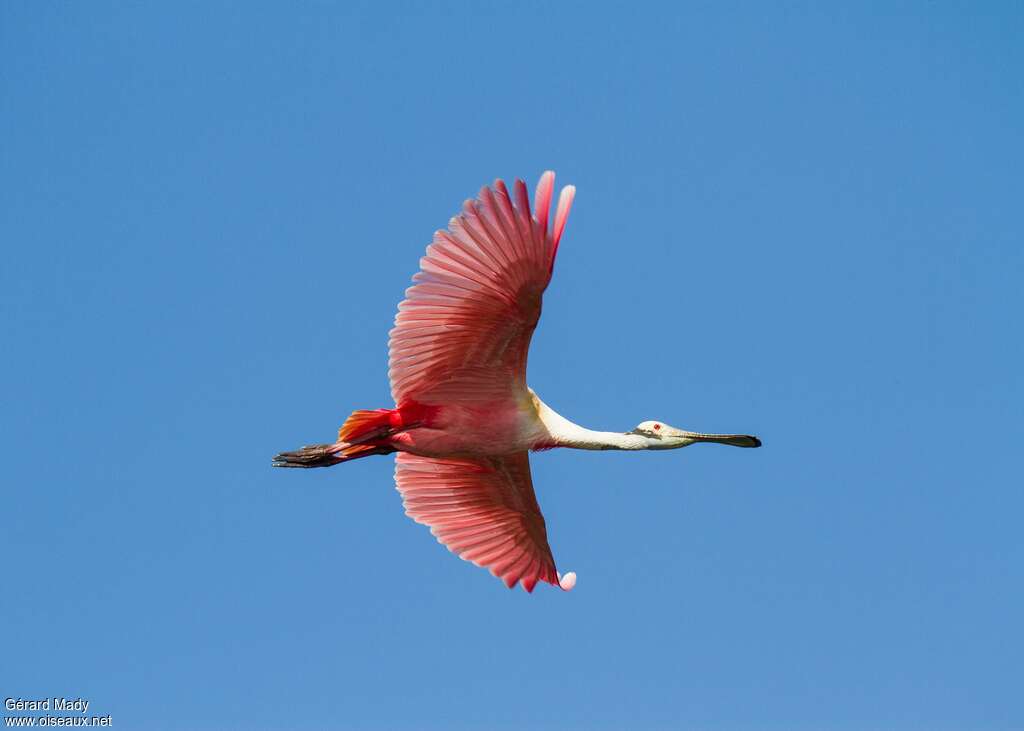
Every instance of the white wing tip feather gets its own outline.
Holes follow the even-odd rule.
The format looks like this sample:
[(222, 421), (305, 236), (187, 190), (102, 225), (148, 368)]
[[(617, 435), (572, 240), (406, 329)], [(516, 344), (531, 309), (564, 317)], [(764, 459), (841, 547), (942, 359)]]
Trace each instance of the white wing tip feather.
[(573, 589), (576, 584), (577, 576), (575, 572), (568, 572), (563, 575), (559, 574), (559, 587), (565, 591), (569, 591)]

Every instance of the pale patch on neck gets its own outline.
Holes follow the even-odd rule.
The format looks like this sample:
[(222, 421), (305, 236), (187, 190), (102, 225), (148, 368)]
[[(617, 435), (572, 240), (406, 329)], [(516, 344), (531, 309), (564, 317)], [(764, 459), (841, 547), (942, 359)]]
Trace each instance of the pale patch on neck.
[(538, 419), (547, 433), (553, 446), (593, 450), (605, 450), (609, 449), (626, 450), (644, 449), (648, 447), (648, 440), (642, 436), (615, 432), (604, 432), (587, 429), (566, 419), (541, 401), (532, 389), (528, 389)]

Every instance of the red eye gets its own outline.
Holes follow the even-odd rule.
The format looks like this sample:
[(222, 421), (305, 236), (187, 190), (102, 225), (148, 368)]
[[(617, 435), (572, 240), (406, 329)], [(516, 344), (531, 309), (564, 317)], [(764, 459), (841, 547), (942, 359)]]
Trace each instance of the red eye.
[(656, 430), (660, 430), (661, 426), (660, 424), (655, 424), (653, 428)]

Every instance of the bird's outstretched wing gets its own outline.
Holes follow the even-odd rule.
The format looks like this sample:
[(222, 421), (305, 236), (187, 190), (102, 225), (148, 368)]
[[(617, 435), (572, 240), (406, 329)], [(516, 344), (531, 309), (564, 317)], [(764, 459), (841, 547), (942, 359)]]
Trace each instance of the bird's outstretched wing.
[(393, 398), (399, 406), (409, 401), (432, 404), (487, 400), (525, 393), (525, 370), (530, 339), (540, 315), (542, 294), (551, 278), (557, 248), (576, 190), (568, 185), (560, 194), (553, 230), (547, 230), (555, 173), (545, 172), (537, 185), (532, 216), (525, 184), (519, 179), (514, 185), (515, 204), (502, 180), (482, 189), (478, 198), (466, 202), (461, 213), (450, 220), (448, 230), (436, 232), (397, 314), (389, 343), (389, 373)]
[[(545, 523), (533, 490), (527, 451), (503, 457), (459, 458), (428, 458), (401, 452), (397, 455), (395, 479), (408, 515), (418, 522), (429, 526), (433, 535), (443, 544), (462, 558), (487, 569), (511, 588), (518, 582), (530, 593), (539, 580), (559, 586), (559, 578), (547, 539)], [(563, 588), (570, 589), (575, 576), (566, 575), (569, 580)]]

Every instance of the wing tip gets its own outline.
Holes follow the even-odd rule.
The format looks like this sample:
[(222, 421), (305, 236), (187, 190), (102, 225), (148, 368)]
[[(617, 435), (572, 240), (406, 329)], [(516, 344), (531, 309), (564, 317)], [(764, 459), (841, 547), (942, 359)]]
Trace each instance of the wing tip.
[(567, 185), (561, 190), (557, 204), (553, 235), (554, 243), (556, 250), (562, 236), (576, 193), (576, 189), (574, 185)]
[(570, 591), (575, 587), (577, 580), (577, 576), (575, 572), (567, 572), (565, 575), (558, 574), (558, 584), (561, 589), (566, 592)]

